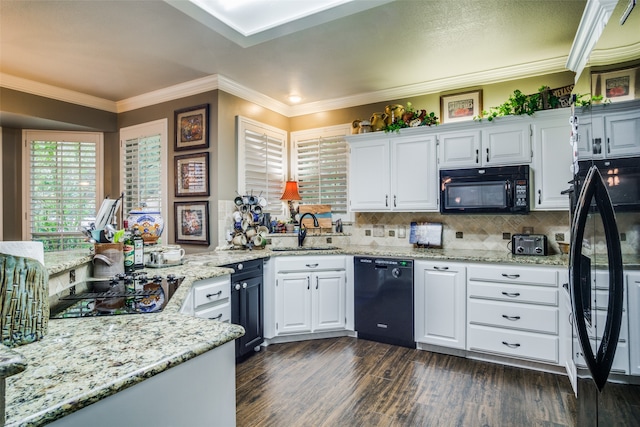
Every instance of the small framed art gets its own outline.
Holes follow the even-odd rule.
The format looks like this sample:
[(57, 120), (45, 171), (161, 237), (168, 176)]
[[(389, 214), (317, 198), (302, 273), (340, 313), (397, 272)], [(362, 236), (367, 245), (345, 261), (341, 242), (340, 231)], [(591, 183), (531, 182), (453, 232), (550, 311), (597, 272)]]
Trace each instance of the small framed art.
[(197, 201), (193, 202), (174, 202), (175, 234), (175, 243), (209, 245), (209, 210), (207, 201)]
[(175, 156), (175, 197), (190, 196), (209, 196), (209, 152)]
[(209, 145), (209, 128), (208, 124), (209, 112), (209, 103), (175, 111), (175, 145), (174, 147), (175, 151), (207, 148)]
[(612, 102), (616, 102), (632, 100), (635, 98), (635, 80), (637, 68), (630, 69), (592, 74), (592, 94), (596, 96), (602, 95), (606, 99)]
[(482, 108), (482, 91), (480, 90), (470, 92), (457, 94), (445, 95), (440, 97), (441, 101), (441, 123), (451, 123), (463, 121), (473, 120), (473, 117), (480, 115)]

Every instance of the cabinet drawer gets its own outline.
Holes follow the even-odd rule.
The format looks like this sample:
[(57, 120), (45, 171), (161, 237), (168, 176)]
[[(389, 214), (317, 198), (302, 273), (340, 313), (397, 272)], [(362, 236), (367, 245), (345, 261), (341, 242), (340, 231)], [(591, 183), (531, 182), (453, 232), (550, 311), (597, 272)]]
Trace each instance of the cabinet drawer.
[(195, 284), (193, 289), (194, 297), (194, 306), (197, 311), (200, 306), (212, 303), (215, 303), (223, 301), (228, 301), (230, 296), (230, 283), (228, 279), (222, 280), (202, 281)]
[(468, 323), (510, 328), (557, 335), (559, 330), (558, 321), (558, 310), (555, 308), (522, 304), (513, 304), (494, 301), (469, 300), (467, 310)]
[[(627, 343), (623, 342), (618, 342), (611, 369), (611, 372), (629, 374), (629, 348)], [(576, 353), (575, 360), (576, 365), (580, 367), (586, 367), (586, 363), (584, 359), (578, 338), (574, 338), (573, 343), (573, 348)], [(592, 348), (596, 349), (596, 341), (591, 341)]]
[(224, 322), (230, 323), (231, 315), (231, 307), (230, 303), (221, 304), (195, 311), (195, 316), (200, 318), (204, 318)]
[(511, 266), (498, 265), (492, 266), (483, 266), (475, 265), (467, 268), (467, 275), (470, 280), (497, 282), (524, 283), (528, 284), (546, 286), (557, 286), (557, 271), (553, 269), (537, 268), (533, 267)]
[(559, 341), (557, 337), (553, 336), (526, 332), (512, 331), (501, 329), (472, 325), (468, 325), (467, 342), (468, 350), (495, 353), (523, 359), (528, 359), (557, 364), (559, 351)]
[(284, 257), (276, 260), (276, 272), (295, 271), (309, 271), (332, 270), (342, 270), (346, 269), (346, 256), (317, 256), (313, 257), (309, 256), (304, 256), (302, 257)]
[(558, 306), (558, 290), (554, 289), (527, 285), (520, 285), (492, 283), (469, 281), (467, 291), (468, 295), (470, 299), (487, 299), (523, 303), (531, 303), (554, 306)]

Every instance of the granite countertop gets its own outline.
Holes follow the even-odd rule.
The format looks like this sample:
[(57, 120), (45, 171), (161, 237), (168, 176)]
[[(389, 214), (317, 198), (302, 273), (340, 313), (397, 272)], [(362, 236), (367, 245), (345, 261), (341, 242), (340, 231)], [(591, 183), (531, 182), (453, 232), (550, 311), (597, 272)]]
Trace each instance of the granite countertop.
[[(60, 418), (170, 368), (242, 336), (245, 330), (240, 326), (184, 315), (178, 312), (193, 283), (198, 280), (229, 274), (233, 270), (206, 266), (195, 268), (182, 265), (161, 270), (163, 275), (171, 273), (185, 275), (185, 279), (162, 312), (145, 314), (73, 319), (50, 319), (47, 333), (42, 340), (26, 345), (0, 351), (0, 359), (7, 355), (21, 359), (22, 363), (6, 363), (2, 371), (17, 370), (26, 363), (26, 369), (6, 379), (6, 426), (39, 426)], [(46, 257), (46, 261), (56, 258), (71, 268), (77, 265), (67, 259), (67, 255), (60, 254)], [(57, 271), (58, 267), (47, 264), (49, 271)]]

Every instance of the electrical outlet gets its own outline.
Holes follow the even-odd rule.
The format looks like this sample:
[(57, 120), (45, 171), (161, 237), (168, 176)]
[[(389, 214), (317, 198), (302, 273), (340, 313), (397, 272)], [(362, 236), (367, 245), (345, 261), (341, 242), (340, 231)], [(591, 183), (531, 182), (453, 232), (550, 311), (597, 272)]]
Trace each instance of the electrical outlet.
[(332, 237), (327, 237), (326, 239), (326, 243), (332, 243)]
[(75, 283), (76, 279), (76, 273), (75, 269), (71, 269), (69, 272), (69, 284), (71, 284)]
[(507, 233), (503, 232), (502, 235), (502, 239), (505, 240), (510, 240), (511, 238), (511, 233), (505, 232)]
[(455, 235), (456, 238), (461, 239), (463, 238), (463, 232), (456, 232)]
[(69, 289), (69, 295), (72, 296), (76, 294), (76, 286), (74, 285), (67, 289)]
[(267, 238), (266, 240), (266, 244), (272, 244), (272, 240), (271, 238)]
[(371, 235), (372, 234), (370, 229), (366, 229), (365, 232), (365, 236), (366, 236), (370, 237)]
[(563, 242), (565, 239), (565, 234), (563, 233), (555, 233), (555, 239), (556, 241)]
[(395, 237), (395, 230), (389, 230), (389, 237)]

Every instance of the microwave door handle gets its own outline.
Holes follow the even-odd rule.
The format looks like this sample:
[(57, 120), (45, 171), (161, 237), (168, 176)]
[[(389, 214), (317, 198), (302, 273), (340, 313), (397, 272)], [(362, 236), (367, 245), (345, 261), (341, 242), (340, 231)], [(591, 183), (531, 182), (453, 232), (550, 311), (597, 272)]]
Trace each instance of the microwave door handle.
[(510, 181), (505, 181), (505, 185), (507, 198), (507, 207), (512, 207), (513, 205), (513, 195), (511, 183)]

